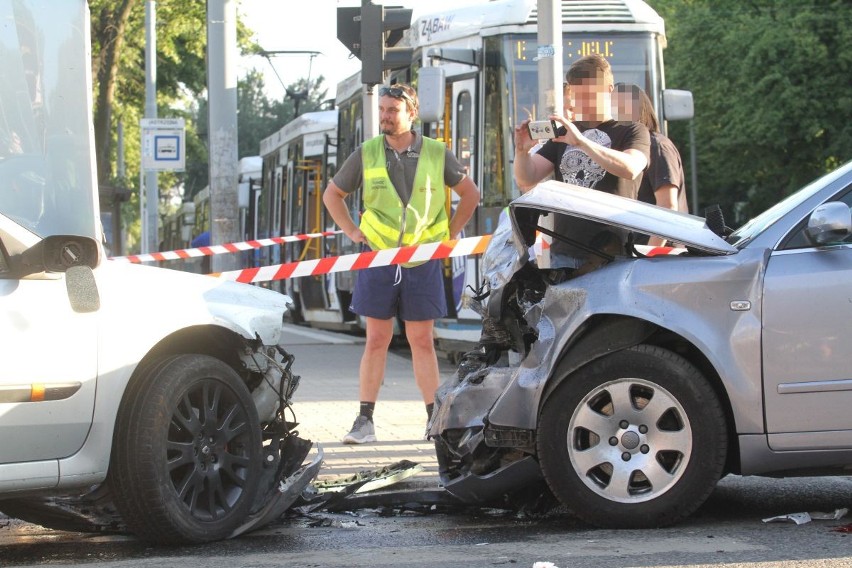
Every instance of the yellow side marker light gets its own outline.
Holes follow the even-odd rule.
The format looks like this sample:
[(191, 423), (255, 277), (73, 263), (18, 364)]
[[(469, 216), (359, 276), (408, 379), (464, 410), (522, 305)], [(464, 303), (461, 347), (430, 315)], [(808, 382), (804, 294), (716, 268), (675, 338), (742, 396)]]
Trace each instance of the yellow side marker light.
[(31, 385), (31, 389), (30, 402), (40, 402), (45, 400), (45, 385), (40, 383), (34, 383)]

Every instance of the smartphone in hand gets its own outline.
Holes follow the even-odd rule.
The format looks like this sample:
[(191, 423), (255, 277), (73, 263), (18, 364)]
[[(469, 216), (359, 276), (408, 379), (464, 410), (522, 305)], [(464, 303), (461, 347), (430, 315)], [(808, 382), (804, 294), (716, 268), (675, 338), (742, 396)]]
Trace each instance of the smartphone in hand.
[(565, 133), (565, 128), (560, 125), (554, 120), (543, 120), (539, 121), (530, 121), (528, 124), (529, 133), (531, 138), (535, 140), (541, 140), (552, 139)]

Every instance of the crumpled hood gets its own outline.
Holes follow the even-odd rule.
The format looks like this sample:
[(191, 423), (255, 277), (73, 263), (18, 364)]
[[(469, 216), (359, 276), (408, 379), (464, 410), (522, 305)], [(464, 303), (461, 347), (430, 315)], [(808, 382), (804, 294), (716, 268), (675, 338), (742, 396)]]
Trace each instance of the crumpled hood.
[(95, 271), (103, 306), (112, 308), (106, 311), (130, 317), (139, 324), (162, 326), (164, 334), (168, 328), (176, 329), (198, 324), (213, 323), (226, 327), (248, 338), (253, 338), (256, 332), (266, 344), (275, 345), (280, 339), (283, 315), (292, 305), (292, 300), (286, 295), (260, 287), (218, 279), (214, 277), (142, 265), (105, 261)]
[(709, 229), (705, 220), (699, 217), (666, 209), (638, 201), (578, 186), (551, 180), (538, 185), (530, 191), (513, 200), (510, 206), (515, 232), (523, 240), (517, 220), (518, 209), (530, 208), (548, 211), (593, 221), (645, 234), (657, 235), (713, 255), (735, 254), (738, 250)]

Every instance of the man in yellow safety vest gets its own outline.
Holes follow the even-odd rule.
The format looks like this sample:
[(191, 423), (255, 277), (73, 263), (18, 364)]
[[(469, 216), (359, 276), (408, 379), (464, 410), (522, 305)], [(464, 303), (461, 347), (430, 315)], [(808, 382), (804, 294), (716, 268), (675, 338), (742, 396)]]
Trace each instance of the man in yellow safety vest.
[[(441, 241), (457, 237), (472, 215), (479, 201), (479, 189), (444, 143), (424, 137), (411, 129), (419, 111), (417, 93), (407, 84), (396, 84), (379, 90), (379, 114), (381, 135), (367, 141), (347, 158), (325, 190), (323, 196), (324, 204), (337, 225), (353, 242), (366, 244), (373, 250)], [(360, 410), (351, 430), (343, 439), (343, 443), (356, 444), (376, 441), (373, 413), (384, 375), (388, 349), (393, 335), (394, 318), (398, 316), (404, 323), (406, 337), (411, 348), (414, 376), (430, 417), (439, 380), (438, 362), (433, 339), (433, 321), (446, 315), (447, 308), (440, 260), (370, 268), (358, 272), (350, 309), (366, 319), (366, 342), (359, 369)], [(352, 219), (344, 199), (362, 186), (364, 210), (358, 226)], [(446, 185), (460, 196), (454, 214), (448, 217)]]

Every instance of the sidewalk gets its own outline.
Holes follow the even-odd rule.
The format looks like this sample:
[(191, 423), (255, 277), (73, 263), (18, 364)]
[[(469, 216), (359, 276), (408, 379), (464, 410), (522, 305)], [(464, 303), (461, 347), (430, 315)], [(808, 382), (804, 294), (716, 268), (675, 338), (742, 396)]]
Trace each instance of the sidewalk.
[[(375, 470), (402, 460), (419, 463), (424, 468), (413, 480), (438, 487), (437, 466), (433, 442), (425, 440), (426, 410), (413, 377), (410, 358), (391, 352), (388, 356), (385, 379), (374, 414), (378, 443), (358, 445), (344, 445), (341, 440), (351, 427), (359, 409), (358, 370), (365, 338), (286, 324), (281, 346), (294, 355), (293, 373), (301, 376), (300, 384), (294, 396), (293, 406), (300, 436), (322, 446), (324, 453), (324, 464), (318, 476), (319, 481), (346, 477), (365, 470)], [(455, 373), (456, 367), (439, 357), (441, 382)]]

